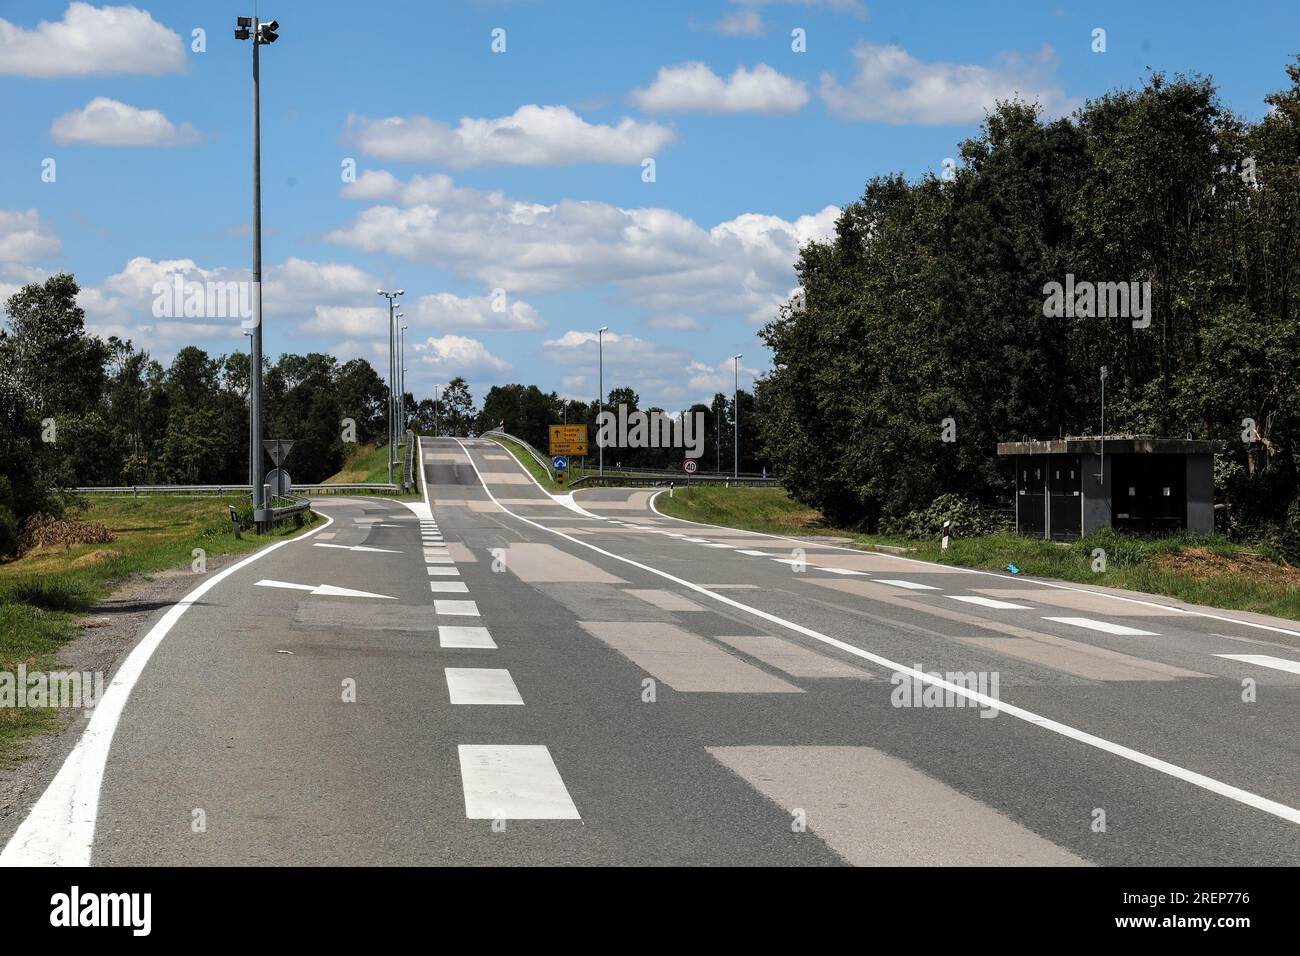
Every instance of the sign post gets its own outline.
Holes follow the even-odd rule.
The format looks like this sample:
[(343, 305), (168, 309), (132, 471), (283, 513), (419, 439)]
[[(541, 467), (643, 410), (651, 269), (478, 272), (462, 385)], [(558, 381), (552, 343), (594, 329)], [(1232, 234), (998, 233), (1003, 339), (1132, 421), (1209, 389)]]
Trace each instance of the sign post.
[(565, 483), (565, 478), (568, 467), (568, 456), (558, 455), (553, 457), (553, 466), (556, 483), (562, 485)]

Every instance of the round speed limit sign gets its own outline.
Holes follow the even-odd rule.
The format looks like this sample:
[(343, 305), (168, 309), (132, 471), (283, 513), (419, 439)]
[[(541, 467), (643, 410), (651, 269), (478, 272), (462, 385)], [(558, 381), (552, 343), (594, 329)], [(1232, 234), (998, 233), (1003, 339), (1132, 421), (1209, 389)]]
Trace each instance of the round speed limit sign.
[(684, 463), (684, 471), (688, 474), (692, 474), (696, 473), (698, 466), (697, 462), (693, 459), (687, 459)]

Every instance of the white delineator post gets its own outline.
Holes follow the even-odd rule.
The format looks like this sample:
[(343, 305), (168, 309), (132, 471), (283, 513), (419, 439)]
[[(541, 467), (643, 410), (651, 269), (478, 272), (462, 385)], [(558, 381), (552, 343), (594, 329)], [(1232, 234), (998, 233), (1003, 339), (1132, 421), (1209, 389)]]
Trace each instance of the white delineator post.
[(943, 524), (942, 533), (942, 549), (946, 550), (949, 548), (951, 520), (945, 520)]

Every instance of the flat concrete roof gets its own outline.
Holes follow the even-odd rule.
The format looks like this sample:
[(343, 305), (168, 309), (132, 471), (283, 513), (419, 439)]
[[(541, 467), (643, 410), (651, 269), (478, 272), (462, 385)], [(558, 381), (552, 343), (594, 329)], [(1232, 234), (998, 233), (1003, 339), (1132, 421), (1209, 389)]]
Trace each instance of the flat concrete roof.
[[(1106, 437), (1104, 444), (1106, 453), (1119, 454), (1174, 454), (1193, 455), (1212, 454), (1222, 451), (1225, 446), (1225, 442), (1213, 440), (1172, 439), (1130, 435), (1126, 436)], [(1101, 454), (1103, 442), (1100, 437), (1079, 437), (1051, 440), (1035, 440), (1015, 442), (1000, 442), (997, 446), (997, 455)]]

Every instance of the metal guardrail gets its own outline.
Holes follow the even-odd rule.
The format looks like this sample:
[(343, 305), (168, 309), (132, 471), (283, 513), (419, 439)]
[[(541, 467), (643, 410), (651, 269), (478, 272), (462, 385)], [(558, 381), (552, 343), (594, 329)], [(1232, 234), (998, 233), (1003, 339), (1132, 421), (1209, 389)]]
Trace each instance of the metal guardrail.
[(500, 429), (492, 429), (483, 433), (483, 437), (494, 434), (501, 436), (517, 443), (527, 450), (534, 459), (546, 472), (548, 476), (552, 475), (552, 463), (550, 459), (545, 457), (533, 446), (525, 440), (505, 432)]
[(775, 479), (750, 478), (740, 477), (739, 479), (728, 476), (702, 478), (698, 475), (688, 477), (680, 474), (671, 477), (646, 476), (609, 474), (608, 469), (605, 475), (586, 475), (570, 482), (568, 487), (575, 489), (584, 484), (590, 487), (679, 487), (688, 488), (693, 485), (703, 485), (733, 487), (781, 487)]
[[(246, 485), (135, 485), (131, 486), (109, 486), (77, 487), (65, 490), (77, 493), (132, 494), (149, 493), (178, 493), (212, 494), (239, 493), (249, 496), (250, 488)], [(396, 493), (401, 491), (399, 485), (384, 483), (317, 483), (313, 484), (295, 484), (291, 486), (291, 492), (326, 493), (345, 491), (375, 491)]]

